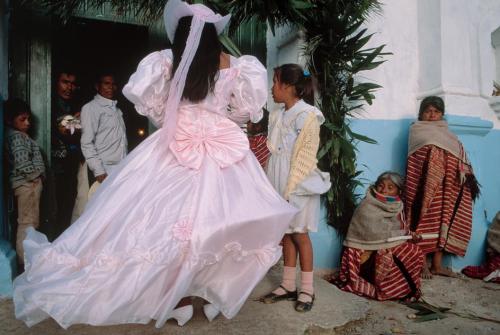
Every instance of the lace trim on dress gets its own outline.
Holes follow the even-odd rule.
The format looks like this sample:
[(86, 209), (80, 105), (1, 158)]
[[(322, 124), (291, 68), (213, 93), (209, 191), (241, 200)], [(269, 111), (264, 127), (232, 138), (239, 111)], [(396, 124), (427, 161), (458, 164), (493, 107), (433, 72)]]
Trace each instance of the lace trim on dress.
[(224, 246), (223, 250), (219, 253), (204, 253), (199, 256), (196, 262), (203, 266), (207, 266), (215, 264), (219, 262), (223, 259), (227, 257), (232, 257), (233, 260), (237, 262), (241, 262), (245, 261), (247, 257), (252, 256), (256, 256), (262, 264), (268, 264), (274, 259), (274, 255), (278, 252), (280, 252), (280, 247), (270, 247), (259, 249), (244, 250), (241, 244), (237, 242), (230, 242)]
[[(48, 262), (58, 266), (62, 265), (67, 267), (76, 271), (88, 266), (94, 266), (101, 269), (113, 270), (120, 266), (125, 262), (133, 259), (158, 265), (171, 264), (173, 259), (178, 257), (178, 255), (163, 251), (163, 249), (157, 247), (149, 249), (134, 248), (127, 253), (108, 253), (103, 251), (95, 255), (93, 259), (82, 258), (80, 259), (66, 252), (60, 251), (49, 245), (40, 247), (42, 248), (33, 259), (26, 263), (26, 267), (29, 268), (28, 274), (35, 273), (32, 269), (40, 266), (44, 263)], [(268, 264), (274, 259), (274, 255), (280, 251), (280, 247), (269, 247), (258, 249), (244, 250), (242, 246), (239, 242), (230, 242), (224, 246), (220, 253), (203, 253), (196, 257), (187, 257), (186, 261), (194, 265), (198, 265), (203, 267), (215, 264), (228, 257), (232, 257), (233, 261), (240, 262), (245, 261), (247, 257), (257, 257), (262, 264)], [(183, 222), (178, 227), (182, 238), (186, 238), (190, 232), (190, 227)], [(35, 279), (27, 277), (30, 281)]]

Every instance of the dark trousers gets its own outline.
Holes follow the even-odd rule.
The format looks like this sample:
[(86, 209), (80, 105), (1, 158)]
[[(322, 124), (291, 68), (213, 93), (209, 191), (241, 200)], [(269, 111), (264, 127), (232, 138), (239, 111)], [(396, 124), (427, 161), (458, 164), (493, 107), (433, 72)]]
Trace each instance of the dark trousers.
[(69, 227), (71, 223), (72, 214), (77, 192), (77, 177), (80, 161), (80, 155), (74, 154), (69, 154), (68, 156), (62, 159), (58, 158), (53, 158), (55, 191), (56, 209), (56, 220), (54, 230), (56, 237)]

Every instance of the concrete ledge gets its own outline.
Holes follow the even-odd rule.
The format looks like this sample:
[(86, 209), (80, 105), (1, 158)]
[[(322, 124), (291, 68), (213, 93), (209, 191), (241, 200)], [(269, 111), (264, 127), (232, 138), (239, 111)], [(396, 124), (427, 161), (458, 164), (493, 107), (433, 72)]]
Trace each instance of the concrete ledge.
[(484, 120), (478, 117), (472, 117), (453, 115), (446, 115), (445, 118), (448, 121), (449, 127), (452, 131), (454, 133), (458, 135), (472, 135), (484, 137), (491, 131), (493, 127), (493, 123), (490, 121)]

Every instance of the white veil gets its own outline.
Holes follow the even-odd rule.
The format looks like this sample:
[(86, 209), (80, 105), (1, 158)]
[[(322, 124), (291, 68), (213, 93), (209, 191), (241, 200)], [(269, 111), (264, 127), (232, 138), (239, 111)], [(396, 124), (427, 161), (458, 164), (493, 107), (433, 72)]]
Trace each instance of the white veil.
[(161, 136), (164, 144), (167, 148), (171, 142), (175, 133), (177, 121), (178, 107), (181, 100), (187, 75), (191, 64), (197, 51), (205, 23), (213, 23), (219, 35), (230, 20), (230, 15), (223, 16), (216, 14), (206, 6), (199, 4), (188, 5), (188, 4), (179, 0), (169, 0), (166, 5), (164, 11), (164, 19), (166, 31), (171, 43), (173, 40), (179, 19), (186, 16), (193, 16), (192, 20), (190, 30), (182, 56), (179, 64), (172, 79), (165, 108), (163, 124)]

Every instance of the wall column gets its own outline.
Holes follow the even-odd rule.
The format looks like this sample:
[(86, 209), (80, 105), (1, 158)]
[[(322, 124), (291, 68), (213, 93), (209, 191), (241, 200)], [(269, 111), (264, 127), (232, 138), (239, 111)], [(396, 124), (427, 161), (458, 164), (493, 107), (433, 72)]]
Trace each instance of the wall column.
[(474, 169), (474, 173), (483, 186), (482, 195), (475, 203), (473, 211), (473, 231), (465, 258), (450, 257), (447, 263), (457, 270), (467, 265), (480, 263), (484, 256), (485, 238), (489, 219), (496, 213), (488, 213), (485, 201), (488, 190), (488, 175), (481, 170), (487, 163), (483, 154), (485, 140), (497, 119), (489, 103), (489, 98), (485, 93), (487, 84), (491, 85), (491, 80), (484, 77), (485, 59), (482, 55), (484, 47), (482, 40), (483, 33), (481, 23), (484, 19), (479, 8), (481, 3), (476, 0), (423, 0), (418, 2), (419, 88), (417, 96), (419, 103), (425, 96), (436, 95), (442, 97), (445, 102), (445, 115), (453, 132), (458, 135), (464, 146)]

